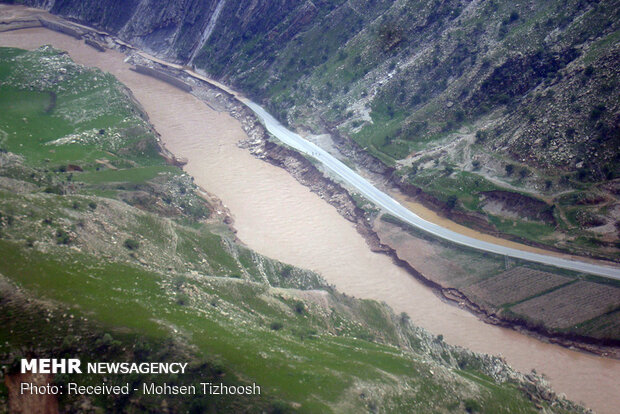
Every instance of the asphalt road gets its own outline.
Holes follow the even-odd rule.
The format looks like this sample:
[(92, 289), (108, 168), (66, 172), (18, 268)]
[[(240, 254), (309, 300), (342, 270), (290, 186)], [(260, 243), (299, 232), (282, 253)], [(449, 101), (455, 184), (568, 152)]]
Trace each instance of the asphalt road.
[(246, 99), (241, 99), (243, 103), (256, 113), (270, 133), (287, 145), (316, 159), (343, 181), (353, 187), (368, 199), (386, 211), (417, 228), (444, 239), (480, 250), (566, 269), (605, 277), (620, 280), (620, 268), (567, 259), (554, 256), (524, 251), (483, 241), (457, 233), (423, 219), (374, 186), (369, 182), (330, 154), (313, 143), (306, 140), (299, 135), (289, 130), (282, 125), (259, 105)]

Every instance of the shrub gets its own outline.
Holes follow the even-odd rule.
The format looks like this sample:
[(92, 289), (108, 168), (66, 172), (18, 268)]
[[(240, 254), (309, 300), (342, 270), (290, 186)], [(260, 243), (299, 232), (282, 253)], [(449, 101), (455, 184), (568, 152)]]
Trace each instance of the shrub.
[(519, 19), (519, 15), (518, 12), (514, 11), (512, 11), (509, 17), (509, 22), (511, 22), (511, 23)]
[(12, 215), (8, 214), (4, 214), (4, 216), (0, 211), (0, 225), (4, 223), (3, 222), (7, 224), (5, 225), (11, 226), (14, 222), (14, 218)]
[(509, 176), (514, 172), (514, 165), (510, 164), (507, 164), (505, 167), (506, 175)]
[(57, 229), (56, 234), (56, 240), (57, 244), (67, 245), (71, 243), (71, 239), (68, 233), (62, 229)]
[(594, 106), (590, 113), (590, 119), (593, 120), (598, 120), (606, 108), (604, 104), (600, 104)]
[(285, 265), (280, 272), (281, 276), (287, 278), (291, 276), (293, 269), (294, 268), (290, 265)]
[(64, 192), (61, 186), (59, 185), (52, 185), (54, 186), (49, 186), (44, 189), (45, 194), (46, 193), (53, 194), (62, 195)]
[(587, 178), (588, 174), (588, 170), (585, 168), (580, 168), (577, 172), (577, 178), (581, 181), (585, 180)]
[(458, 200), (457, 196), (453, 195), (450, 195), (447, 200), (446, 203), (447, 208), (450, 210), (451, 210), (455, 207), (456, 207)]
[(483, 130), (478, 130), (475, 135), (475, 139), (476, 143), (481, 143), (485, 141), (488, 135), (488, 132)]
[(189, 296), (185, 294), (180, 294), (178, 295), (177, 296), (176, 303), (181, 306), (184, 306), (188, 304), (189, 302)]
[(318, 333), (315, 329), (307, 328), (302, 328), (298, 329), (294, 328), (291, 331), (293, 335), (299, 337), (300, 340), (312, 339), (316, 338)]
[(465, 409), (467, 413), (473, 413), (480, 412), (482, 408), (478, 402), (472, 399), (468, 399), (466, 400), (465, 401)]
[(139, 247), (139, 242), (133, 239), (130, 238), (125, 240), (123, 246), (130, 250), (137, 250)]
[(270, 324), (270, 329), (276, 331), (278, 331), (282, 329), (283, 328), (283, 324), (282, 323), (278, 321), (275, 321)]
[(400, 315), (400, 320), (401, 324), (405, 324), (405, 325), (409, 323), (410, 321), (410, 317), (406, 312), (402, 312)]
[(88, 207), (92, 210), (95, 210), (97, 207), (97, 203), (93, 201), (92, 201), (88, 203)]
[(101, 345), (106, 347), (111, 345), (113, 341), (114, 341), (112, 336), (108, 333), (105, 333), (98, 341)]
[(305, 310), (305, 304), (301, 301), (296, 301), (294, 305), (294, 309), (296, 313), (301, 314), (303, 314)]

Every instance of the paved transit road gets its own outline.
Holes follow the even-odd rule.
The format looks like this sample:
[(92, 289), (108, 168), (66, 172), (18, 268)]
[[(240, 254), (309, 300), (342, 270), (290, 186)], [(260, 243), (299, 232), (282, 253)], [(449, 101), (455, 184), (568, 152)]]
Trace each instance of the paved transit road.
[(620, 268), (567, 259), (551, 255), (529, 252), (479, 240), (447, 229), (423, 219), (374, 186), (369, 182), (326, 151), (284, 127), (272, 116), (257, 104), (244, 98), (238, 98), (246, 105), (257, 114), (269, 132), (285, 144), (315, 158), (345, 182), (353, 187), (368, 199), (394, 216), (422, 230), (449, 241), (481, 250), (511, 257), (605, 277), (620, 280)]

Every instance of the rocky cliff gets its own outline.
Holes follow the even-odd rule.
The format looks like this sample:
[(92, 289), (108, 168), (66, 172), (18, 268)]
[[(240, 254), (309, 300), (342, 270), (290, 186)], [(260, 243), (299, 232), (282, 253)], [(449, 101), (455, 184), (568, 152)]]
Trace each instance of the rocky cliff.
[[(413, 185), (451, 209), (485, 218), (488, 227), (530, 241), (590, 254), (617, 257), (620, 205), (618, 200), (620, 168), (620, 109), (618, 77), (620, 70), (620, 2), (579, 0), (514, 2), (450, 0), (444, 1), (234, 1), (221, 0), (162, 2), (151, 0), (84, 0), (37, 0), (25, 2), (115, 33), (125, 40), (163, 57), (201, 69), (264, 103), (282, 122), (317, 133), (329, 131), (339, 140), (342, 151), (366, 152), (381, 162), (396, 184)], [(503, 214), (510, 206), (488, 207), (485, 194), (491, 191), (516, 192), (547, 204), (546, 221)], [(575, 203), (573, 199), (600, 200), (596, 203)]]

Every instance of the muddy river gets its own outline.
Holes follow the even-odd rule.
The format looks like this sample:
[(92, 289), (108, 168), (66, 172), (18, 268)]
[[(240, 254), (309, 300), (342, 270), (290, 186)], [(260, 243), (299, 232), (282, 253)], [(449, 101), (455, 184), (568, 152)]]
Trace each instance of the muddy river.
[(446, 341), (467, 347), (475, 351), (503, 355), (510, 364), (521, 371), (527, 372), (533, 368), (547, 376), (555, 390), (602, 413), (613, 413), (620, 405), (620, 362), (573, 351), (545, 343), (509, 330), (485, 324), (469, 313), (443, 302), (430, 290), (413, 279), (407, 272), (393, 264), (387, 256), (371, 252), (351, 223), (342, 218), (335, 209), (296, 181), (285, 171), (253, 157), (248, 151), (237, 147), (237, 142), (246, 137), (239, 123), (226, 113), (216, 112), (193, 96), (158, 80), (130, 71), (124, 55), (114, 51), (101, 53), (70, 37), (43, 29), (25, 29), (0, 34), (0, 45), (32, 49), (46, 43), (67, 51), (76, 62), (96, 67), (113, 74), (130, 88), (145, 109), (168, 149), (176, 155), (190, 160), (184, 169), (195, 178), (196, 183), (220, 198), (233, 215), (239, 238), (252, 249), (276, 259), (316, 271), (340, 290), (356, 297), (371, 298), (386, 302), (398, 312), (406, 311), (411, 317), (412, 321), (436, 334), (443, 334)]

